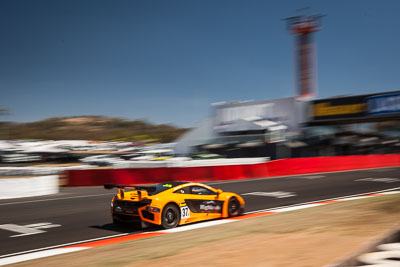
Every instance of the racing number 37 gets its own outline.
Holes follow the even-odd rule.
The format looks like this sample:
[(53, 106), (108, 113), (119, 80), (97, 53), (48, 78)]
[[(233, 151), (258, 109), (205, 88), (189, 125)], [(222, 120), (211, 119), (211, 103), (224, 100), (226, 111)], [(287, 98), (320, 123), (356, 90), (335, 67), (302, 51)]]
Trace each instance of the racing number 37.
[(190, 211), (188, 207), (186, 206), (182, 207), (181, 208), (181, 218), (189, 218), (190, 216)]

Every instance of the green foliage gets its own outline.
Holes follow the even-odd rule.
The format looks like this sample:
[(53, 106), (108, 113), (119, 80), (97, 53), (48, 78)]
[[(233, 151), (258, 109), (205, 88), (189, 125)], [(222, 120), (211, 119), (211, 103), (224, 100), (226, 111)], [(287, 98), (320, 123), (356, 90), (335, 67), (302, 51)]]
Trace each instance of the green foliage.
[(177, 127), (170, 125), (159, 125), (153, 124), (140, 120), (126, 120), (118, 118), (111, 118), (99, 116), (83, 116), (79, 117), (63, 117), (49, 118), (41, 121), (29, 123), (0, 123), (0, 139), (36, 139), (59, 140), (100, 140), (107, 141), (111, 140), (126, 141), (142, 141), (155, 140), (161, 142), (171, 142), (184, 133), (187, 129)]

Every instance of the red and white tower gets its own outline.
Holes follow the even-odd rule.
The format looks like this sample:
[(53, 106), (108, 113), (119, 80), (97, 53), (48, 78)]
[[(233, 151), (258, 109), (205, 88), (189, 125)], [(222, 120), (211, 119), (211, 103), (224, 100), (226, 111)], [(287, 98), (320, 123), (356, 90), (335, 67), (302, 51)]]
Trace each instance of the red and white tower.
[(317, 15), (307, 16), (304, 15), (300, 16), (296, 16), (285, 19), (288, 23), (288, 31), (296, 36), (296, 56), (297, 88), (297, 96), (303, 98), (311, 98), (317, 96), (317, 91), (316, 80), (317, 80), (315, 67), (316, 63), (316, 49), (313, 40), (313, 32), (320, 30), (320, 20), (323, 15)]

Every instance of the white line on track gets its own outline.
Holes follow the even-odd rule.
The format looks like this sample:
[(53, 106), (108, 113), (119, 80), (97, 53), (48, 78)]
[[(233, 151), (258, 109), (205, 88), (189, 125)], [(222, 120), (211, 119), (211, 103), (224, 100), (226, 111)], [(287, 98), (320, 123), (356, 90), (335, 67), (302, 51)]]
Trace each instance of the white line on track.
[[(374, 172), (381, 172), (385, 170), (377, 169), (370, 169), (367, 171)], [(393, 169), (389, 169), (392, 167), (387, 167), (388, 172), (389, 171), (394, 170), (394, 168), (396, 168), (395, 166)]]
[(96, 194), (81, 196), (75, 196), (58, 198), (46, 199), (39, 200), (21, 201), (17, 202), (1, 203), (0, 206), (6, 205), (23, 204), (28, 203), (43, 202), (48, 201), (63, 200), (67, 199), (84, 198), (99, 196), (110, 195), (115, 195), (115, 193), (104, 193), (102, 194)]
[(121, 233), (123, 234), (119, 234), (108, 236), (97, 238), (79, 241), (68, 243), (57, 245), (46, 247), (35, 249), (19, 252), (9, 254), (1, 255), (0, 254), (0, 259), (6, 257), (19, 255), (34, 252), (36, 252), (49, 249), (58, 248), (68, 246), (75, 245), (83, 243), (101, 240), (106, 239), (134, 234), (135, 233)]
[(321, 175), (306, 175), (303, 177), (296, 177), (294, 178), (308, 179), (312, 180), (315, 179), (324, 178), (327, 176)]
[(87, 249), (90, 249), (87, 247), (76, 247), (72, 248), (61, 248), (44, 251), (35, 252), (29, 254), (16, 256), (8, 258), (0, 259), (0, 266), (16, 263), (29, 260), (42, 258), (52, 256), (68, 253), (75, 252)]
[(0, 229), (19, 233), (18, 235), (14, 235), (10, 237), (14, 237), (30, 235), (36, 234), (43, 233), (46, 231), (35, 229), (36, 228), (31, 228), (24, 226), (12, 224), (2, 224), (1, 226), (0, 224)]
[(232, 219), (228, 221), (225, 220), (215, 221), (210, 221), (202, 223), (192, 224), (181, 226), (179, 227), (166, 230), (161, 230), (161, 232), (166, 233), (170, 233), (186, 231), (196, 229), (217, 225), (219, 225), (232, 222), (237, 220)]

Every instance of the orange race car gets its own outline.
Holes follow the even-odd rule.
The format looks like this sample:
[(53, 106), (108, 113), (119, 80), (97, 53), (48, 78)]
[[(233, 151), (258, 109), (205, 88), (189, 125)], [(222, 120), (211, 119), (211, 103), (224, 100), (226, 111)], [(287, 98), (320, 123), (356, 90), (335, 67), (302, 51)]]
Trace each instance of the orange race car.
[(118, 192), (113, 198), (111, 204), (111, 213), (114, 223), (129, 222), (144, 222), (159, 225), (166, 229), (189, 223), (219, 218), (223, 218), (237, 216), (243, 212), (245, 204), (243, 198), (234, 193), (228, 192), (224, 192), (220, 189), (215, 189), (205, 184), (188, 182), (168, 182), (150, 186), (122, 185), (105, 184), (104, 188), (109, 189), (118, 188)]

